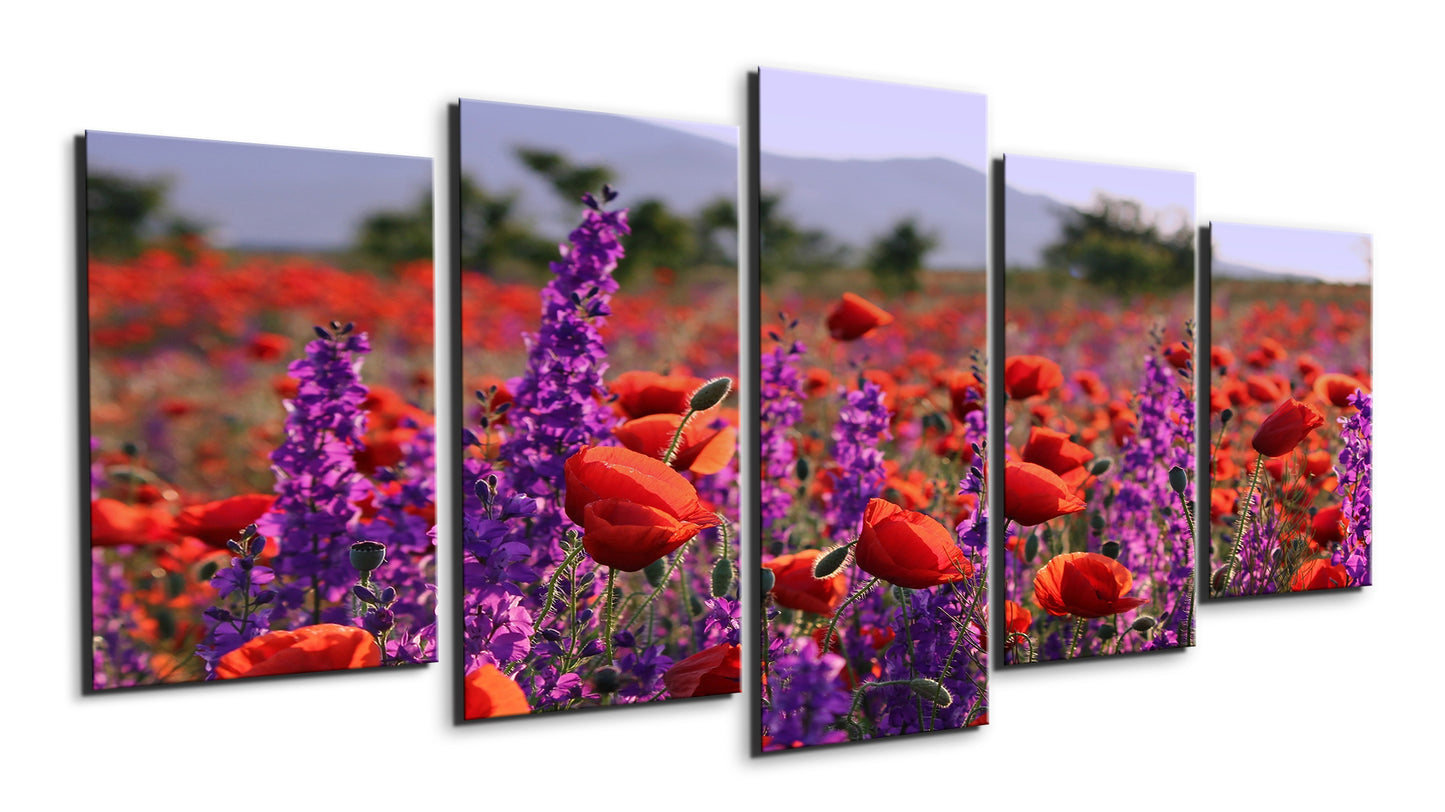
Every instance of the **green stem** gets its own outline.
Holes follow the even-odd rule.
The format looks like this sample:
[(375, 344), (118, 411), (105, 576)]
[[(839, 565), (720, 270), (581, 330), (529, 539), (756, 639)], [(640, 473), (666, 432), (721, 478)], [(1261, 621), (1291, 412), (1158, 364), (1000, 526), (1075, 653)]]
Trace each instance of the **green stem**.
[(1073, 637), (1070, 643), (1066, 659), (1072, 659), (1076, 657), (1080, 649), (1080, 645), (1086, 626), (1086, 618), (1082, 617), (1076, 617), (1073, 632)]
[(1228, 589), (1236, 571), (1239, 557), (1242, 551), (1244, 537), (1251, 518), (1253, 514), (1252, 500), (1263, 465), (1263, 456), (1257, 457), (1243, 503), (1244, 510), (1239, 519), (1236, 535), (1230, 554), (1222, 584), (1216, 595), (1223, 595)]
[[(672, 574), (681, 563), (687, 550), (692, 544), (692, 539), (682, 545), (676, 552), (671, 562), (664, 573), (659, 587), (651, 592), (638, 609), (623, 623), (622, 628), (631, 628), (639, 616), (648, 609), (670, 579)], [(687, 611), (690, 616), (690, 607)]]
[(662, 458), (663, 462), (670, 466), (674, 460), (676, 452), (680, 443), (685, 427), (696, 412), (696, 411), (690, 408), (684, 415), (675, 432), (667, 449)]
[(607, 662), (610, 666), (614, 660), (615, 647), (613, 637), (616, 619), (615, 593), (614, 589), (616, 568), (609, 566), (606, 587), (606, 605), (605, 640)]
[(831, 643), (835, 633), (837, 625), (845, 610), (863, 597), (877, 585), (881, 579), (875, 576), (866, 581), (836, 609), (829, 623), (820, 654), (826, 654), (830, 649)]

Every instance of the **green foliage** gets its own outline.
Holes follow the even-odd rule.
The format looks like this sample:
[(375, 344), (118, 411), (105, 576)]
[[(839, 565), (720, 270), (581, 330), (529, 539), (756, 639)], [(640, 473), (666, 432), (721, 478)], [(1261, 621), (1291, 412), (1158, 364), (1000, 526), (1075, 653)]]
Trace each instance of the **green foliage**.
[(697, 254), (696, 232), (689, 221), (674, 214), (659, 200), (647, 199), (629, 206), (628, 221), (631, 234), (623, 240), (627, 250), (614, 275), (621, 281), (625, 281), (638, 271), (647, 271), (657, 267), (685, 268), (692, 264)]
[(782, 196), (774, 193), (761, 193), (758, 202), (758, 222), (760, 245), (762, 281), (769, 282), (785, 271), (798, 271), (811, 276), (822, 270), (847, 264), (850, 252), (847, 247), (834, 243), (825, 231), (802, 228), (781, 213)]
[(429, 192), (423, 194), (415, 206), (407, 210), (392, 210), (376, 212), (365, 218), (358, 228), (354, 250), (363, 261), (381, 269), (390, 269), (401, 263), (431, 258), (433, 243), (433, 207), (432, 196)]
[(107, 259), (127, 259), (135, 257), (145, 248), (147, 235), (160, 230), (169, 183), (164, 180), (140, 180), (121, 175), (101, 172), (92, 172), (87, 175), (86, 188), (88, 254)]
[(461, 242), (461, 267), (494, 275), (508, 266), (521, 266), (540, 273), (557, 255), (557, 244), (535, 236), (525, 223), (521, 222), (516, 212), (517, 200), (515, 194), (493, 194), (464, 174), (460, 181)]
[(695, 226), (698, 264), (733, 266), (736, 262), (738, 226), (737, 211), (733, 199), (719, 198), (703, 207), (695, 219)]
[(1138, 202), (1099, 195), (1092, 210), (1082, 212), (1065, 224), (1061, 238), (1045, 251), (1045, 260), (1056, 273), (1071, 273), (1088, 283), (1118, 295), (1146, 292), (1162, 292), (1193, 284), (1193, 231), (1186, 226), (1170, 235), (1161, 235), (1155, 221), (1146, 219)]
[(559, 153), (521, 147), (516, 150), (517, 157), (531, 169), (547, 180), (561, 197), (570, 204), (577, 204), (584, 193), (595, 192), (614, 180), (614, 173), (610, 168), (600, 165), (574, 165)]
[(914, 218), (907, 218), (896, 223), (892, 230), (875, 241), (870, 249), (866, 263), (876, 285), (887, 295), (919, 290), (919, 276), (925, 255), (937, 245), (937, 239), (935, 235), (922, 232)]

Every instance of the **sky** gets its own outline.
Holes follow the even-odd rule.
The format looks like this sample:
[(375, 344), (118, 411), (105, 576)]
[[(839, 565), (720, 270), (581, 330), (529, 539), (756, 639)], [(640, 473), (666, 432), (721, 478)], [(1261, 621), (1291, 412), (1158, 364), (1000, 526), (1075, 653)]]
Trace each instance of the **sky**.
[(1019, 191), (1041, 194), (1081, 209), (1091, 209), (1097, 193), (1105, 193), (1111, 196), (1132, 198), (1142, 204), (1147, 215), (1157, 216), (1161, 230), (1167, 233), (1185, 225), (1193, 229), (1195, 204), (1195, 175), (1189, 172), (1014, 155), (1005, 156), (1005, 177), (1007, 185)]
[(1371, 277), (1372, 237), (1367, 234), (1255, 225), (1213, 222), (1211, 228), (1214, 258), (1222, 262), (1245, 265), (1274, 272), (1304, 274), (1335, 282), (1370, 283)]
[(167, 209), (210, 227), (208, 235), (218, 247), (271, 247), (301, 249), (329, 249), (347, 247), (354, 239), (361, 219), (379, 210), (412, 209), (431, 189), (432, 162), (428, 158), (90, 131), (86, 135), (87, 172), (108, 171), (141, 180), (170, 179)]
[(760, 148), (765, 152), (784, 156), (841, 159), (946, 158), (983, 171), (987, 168), (986, 95), (959, 91), (764, 68), (760, 70)]

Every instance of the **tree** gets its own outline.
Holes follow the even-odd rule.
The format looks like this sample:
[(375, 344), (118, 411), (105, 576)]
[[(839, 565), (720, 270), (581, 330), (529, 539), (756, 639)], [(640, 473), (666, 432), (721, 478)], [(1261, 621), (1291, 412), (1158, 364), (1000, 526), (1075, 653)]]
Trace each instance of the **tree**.
[(936, 235), (923, 233), (919, 228), (915, 219), (910, 217), (898, 222), (891, 231), (875, 241), (868, 255), (867, 266), (875, 282), (882, 291), (889, 294), (919, 290), (919, 272), (922, 268), (925, 255), (938, 245)]
[(698, 264), (709, 265), (735, 265), (738, 228), (737, 210), (732, 199), (721, 197), (703, 207), (695, 219), (695, 224)]
[(423, 194), (415, 206), (407, 210), (389, 210), (376, 212), (366, 217), (359, 226), (354, 250), (363, 260), (381, 269), (390, 269), (402, 263), (433, 257), (433, 207), (432, 196), (429, 192)]
[(1054, 271), (1079, 277), (1088, 283), (1120, 295), (1149, 291), (1166, 291), (1193, 283), (1193, 232), (1186, 224), (1173, 234), (1161, 236), (1156, 221), (1146, 217), (1138, 202), (1100, 194), (1091, 210), (1076, 212), (1065, 223), (1060, 240), (1045, 249), (1045, 260)]
[(614, 172), (604, 165), (575, 165), (559, 153), (550, 151), (519, 147), (515, 153), (521, 161), (548, 181), (556, 192), (567, 202), (573, 204), (578, 203), (584, 193), (597, 191), (605, 184), (611, 183), (614, 179)]
[(462, 175), (459, 184), (461, 227), (460, 265), (465, 269), (478, 271), (493, 275), (509, 265), (522, 266), (535, 272), (545, 269), (548, 262), (558, 257), (556, 244), (536, 236), (516, 215), (516, 194), (491, 194), (468, 176)]
[(164, 180), (141, 180), (121, 175), (102, 172), (90, 172), (86, 180), (86, 224), (88, 253), (93, 256), (111, 259), (127, 259), (135, 257), (144, 249), (148, 235), (158, 230), (163, 213), (169, 184)]
[(621, 281), (628, 279), (638, 270), (649, 270), (661, 266), (677, 269), (689, 267), (694, 261), (697, 249), (693, 224), (686, 219), (673, 214), (661, 200), (647, 199), (628, 207), (628, 223), (631, 234), (623, 240), (627, 250), (614, 275)]
[(763, 192), (758, 197), (758, 227), (760, 243), (761, 267), (760, 271), (763, 281), (772, 281), (783, 271), (799, 271), (810, 276), (821, 270), (847, 264), (851, 252), (847, 247), (834, 242), (825, 231), (802, 228), (781, 213), (782, 199), (780, 194)]

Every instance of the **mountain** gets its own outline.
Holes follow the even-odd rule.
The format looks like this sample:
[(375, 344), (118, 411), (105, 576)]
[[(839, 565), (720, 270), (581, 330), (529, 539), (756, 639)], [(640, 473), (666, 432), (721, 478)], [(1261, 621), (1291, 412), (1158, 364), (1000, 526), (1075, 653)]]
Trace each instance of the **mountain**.
[[(562, 201), (550, 185), (516, 156), (518, 147), (558, 152), (573, 164), (602, 164), (613, 170), (619, 197), (613, 206), (624, 207), (649, 198), (659, 198), (678, 214), (691, 215), (717, 198), (737, 200), (738, 149), (717, 140), (625, 116), (533, 106), (462, 100), (461, 105), (461, 168), (489, 193), (517, 192), (519, 212), (542, 234), (561, 241), (577, 222), (581, 204)], [(736, 129), (718, 126), (719, 132)]]
[(1318, 276), (1300, 271), (1301, 272), (1269, 270), (1241, 263), (1235, 263), (1216, 259), (1211, 262), (1211, 276), (1256, 281), (1278, 281), (1321, 282), (1327, 281)]

